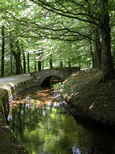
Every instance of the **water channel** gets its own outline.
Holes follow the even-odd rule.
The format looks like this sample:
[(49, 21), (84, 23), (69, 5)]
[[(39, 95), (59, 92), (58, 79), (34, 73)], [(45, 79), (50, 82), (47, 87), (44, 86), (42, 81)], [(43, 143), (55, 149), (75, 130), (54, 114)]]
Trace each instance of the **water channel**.
[(54, 97), (52, 93), (52, 89), (48, 87), (36, 87), (28, 90), (16, 96), (15, 100), (14, 100), (10, 106), (10, 110), (8, 118), (10, 128), (14, 133), (16, 137), (27, 150), (29, 154), (115, 154), (115, 134), (110, 131), (103, 128), (99, 128), (99, 126), (96, 126), (89, 123), (81, 122), (76, 120), (70, 115), (64, 112), (63, 111), (63, 107), (60, 106), (59, 100)]

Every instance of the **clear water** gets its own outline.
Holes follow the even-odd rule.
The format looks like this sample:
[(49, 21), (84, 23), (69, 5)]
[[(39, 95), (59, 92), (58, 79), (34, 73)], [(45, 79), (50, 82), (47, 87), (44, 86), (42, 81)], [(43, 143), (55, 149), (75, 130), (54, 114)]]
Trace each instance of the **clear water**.
[(25, 147), (30, 154), (115, 154), (115, 134), (109, 130), (105, 130), (104, 128), (99, 128), (95, 126), (89, 124), (82, 121), (83, 125), (82, 123), (77, 121), (71, 116), (65, 113), (61, 107), (60, 109), (60, 102), (55, 99), (51, 93), (51, 89), (43, 88), (33, 88), (17, 96), (16, 101), (13, 101), (10, 107), (10, 112), (8, 117), (9, 123), (11, 129), (14, 133), (16, 137)]

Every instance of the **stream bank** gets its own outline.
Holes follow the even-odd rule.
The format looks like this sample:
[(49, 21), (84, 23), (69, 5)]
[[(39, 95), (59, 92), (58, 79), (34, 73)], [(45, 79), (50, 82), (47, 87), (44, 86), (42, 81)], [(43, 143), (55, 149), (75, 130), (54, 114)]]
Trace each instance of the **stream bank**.
[[(104, 124), (109, 124), (113, 126), (114, 125), (115, 127), (115, 118), (114, 120), (115, 114), (115, 95), (114, 97), (115, 89), (115, 80), (107, 81), (109, 82), (99, 84), (95, 86), (101, 78), (102, 76), (102, 72), (95, 69), (89, 69), (91, 70), (86, 70), (77, 72), (71, 75), (60, 87), (59, 91), (60, 95), (67, 101), (66, 107), (70, 114), (74, 116), (78, 116), (93, 120), (97, 122), (100, 122)], [(19, 80), (14, 80), (11, 82), (6, 82), (5, 84), (1, 85), (0, 86), (0, 139), (1, 137), (0, 146), (0, 153), (2, 154), (6, 153), (9, 154), (28, 153), (20, 143), (19, 143), (11, 132), (6, 122), (6, 117), (8, 113), (9, 105), (9, 103), (15, 94), (36, 85), (36, 82), (30, 77), (25, 78), (22, 74), (22, 78), (21, 79), (21, 74)], [(57, 93), (56, 98), (57, 96), (60, 100), (62, 98)]]
[(23, 148), (22, 144), (17, 141), (14, 135), (11, 131), (9, 127), (7, 122), (7, 118), (9, 113), (9, 104), (12, 100), (14, 96), (18, 93), (31, 87), (36, 86), (37, 83), (36, 82), (29, 74), (21, 74), (23, 75), (18, 75), (10, 77), (2, 78), (1, 77), (0, 88), (0, 154), (26, 154), (28, 153), (24, 147)]
[(73, 74), (68, 78), (64, 81), (63, 85), (60, 86), (59, 91), (60, 95), (66, 100), (67, 104), (66, 109), (67, 107), (68, 112), (74, 116), (75, 117), (77, 116), (92, 120), (93, 121), (106, 125), (115, 126), (115, 80), (111, 80), (105, 83), (101, 83), (97, 85), (97, 84), (100, 80), (102, 77), (102, 72), (96, 69), (88, 69), (86, 70), (82, 70)]

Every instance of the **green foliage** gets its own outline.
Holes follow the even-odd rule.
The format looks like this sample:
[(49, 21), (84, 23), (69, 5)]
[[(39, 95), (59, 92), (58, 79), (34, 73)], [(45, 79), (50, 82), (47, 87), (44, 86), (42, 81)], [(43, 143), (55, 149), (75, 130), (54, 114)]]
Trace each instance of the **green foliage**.
[[(87, 67), (91, 67), (92, 63), (92, 57), (90, 49), (92, 45), (92, 52), (96, 58), (95, 45), (95, 29), (100, 27), (100, 15), (102, 12), (101, 3), (98, 1), (91, 1), (91, 2), (79, 0), (78, 2), (65, 0), (63, 1), (48, 1), (40, 1), (34, 0), (27, 1), (1, 0), (0, 19), (0, 25), (5, 24), (5, 47), (7, 54), (5, 54), (5, 73), (8, 69), (7, 67), (7, 63), (11, 63), (8, 55), (11, 55), (10, 46), (9, 47), (10, 42), (10, 38), (12, 35), (14, 42), (14, 49), (17, 53), (16, 41), (18, 40), (21, 54), (21, 64), (23, 68), (23, 53), (25, 53), (26, 59), (27, 64), (27, 54), (30, 53), (30, 71), (34, 71), (36, 66), (37, 71), (38, 61), (42, 61), (42, 68), (47, 69), (45, 68), (50, 68), (49, 62), (52, 58), (53, 67), (59, 67), (62, 61), (64, 67), (70, 66), (79, 66), (82, 68)], [(114, 24), (114, 6), (109, 3), (110, 23), (112, 30), (111, 37), (112, 35), (112, 53), (114, 59), (114, 49)], [(14, 70), (15, 66), (13, 66), (13, 75), (15, 72)], [(10, 72), (5, 74), (10, 76)], [(91, 45), (89, 40), (92, 40)], [(27, 71), (27, 65), (26, 67), (26, 73)]]

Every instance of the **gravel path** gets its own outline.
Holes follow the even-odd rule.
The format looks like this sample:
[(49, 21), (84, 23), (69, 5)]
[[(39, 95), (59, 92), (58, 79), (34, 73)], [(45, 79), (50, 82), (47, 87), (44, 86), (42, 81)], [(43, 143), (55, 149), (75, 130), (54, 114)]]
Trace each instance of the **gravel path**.
[(0, 78), (0, 85), (5, 84), (10, 82), (14, 82), (13, 83), (17, 81), (21, 81), (19, 80), (23, 81), (21, 80), (27, 80), (28, 77), (28, 79), (33, 78), (29, 75), (31, 74), (20, 74), (22, 75), (17, 75), (13, 76), (5, 77)]

